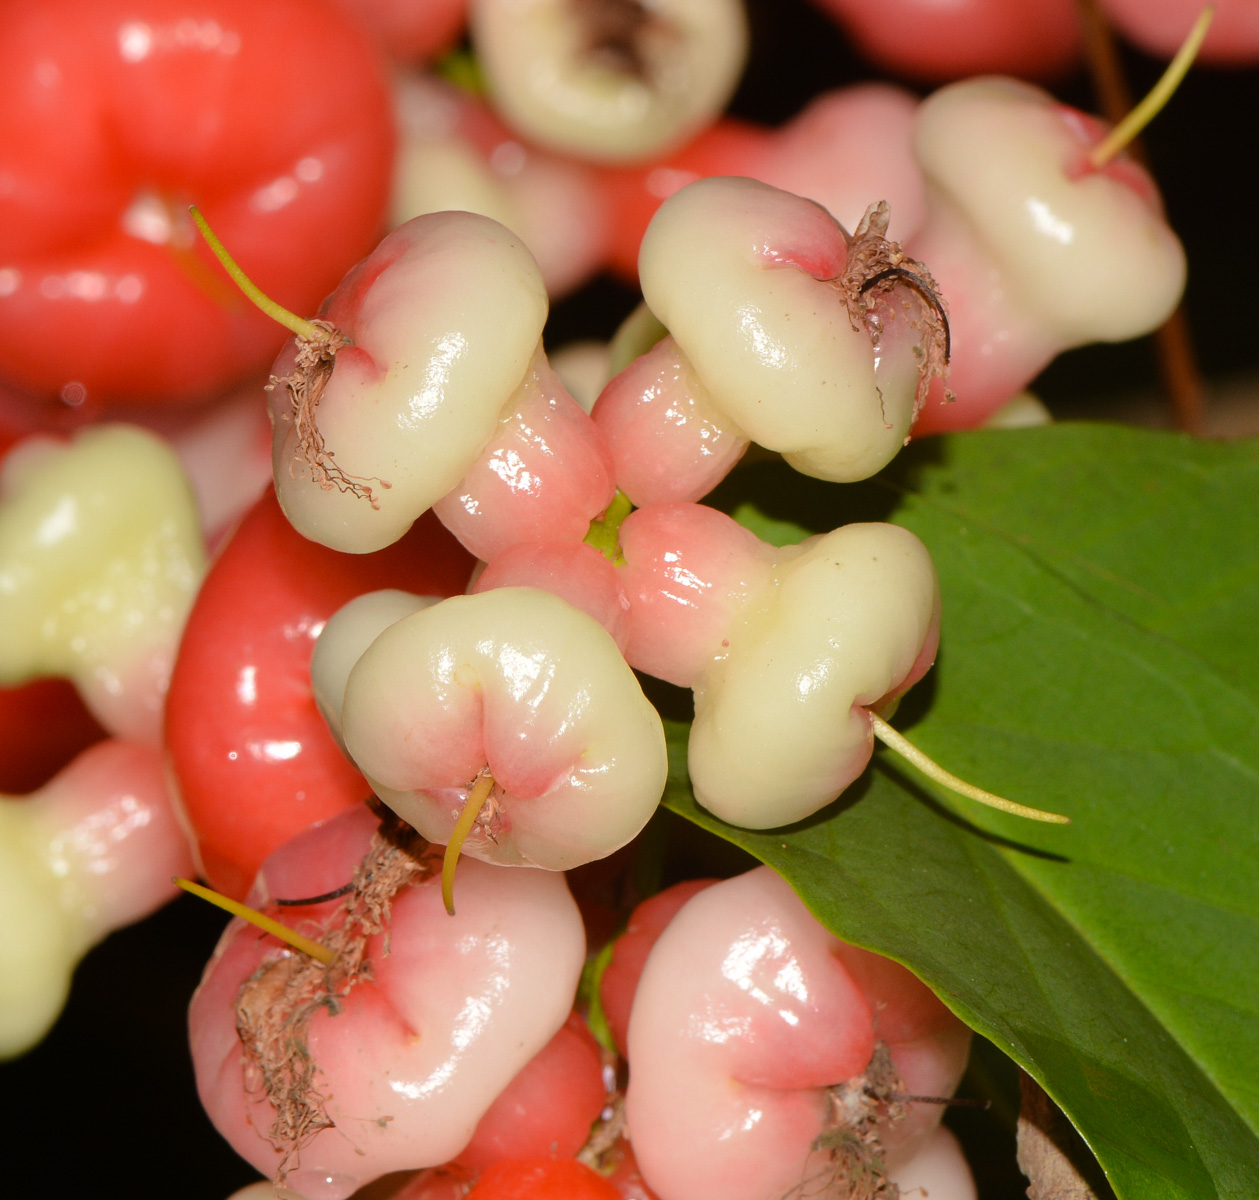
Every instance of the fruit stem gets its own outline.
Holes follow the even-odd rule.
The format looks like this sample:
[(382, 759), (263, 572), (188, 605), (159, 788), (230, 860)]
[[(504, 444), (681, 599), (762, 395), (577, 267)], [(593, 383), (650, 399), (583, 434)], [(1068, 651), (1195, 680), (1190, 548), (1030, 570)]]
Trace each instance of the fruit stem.
[(601, 517), (591, 521), (587, 534), (583, 540), (598, 550), (615, 565), (622, 562), (619, 543), (619, 529), (624, 520), (633, 510), (633, 505), (630, 499), (618, 488), (612, 501)]
[(1101, 170), (1140, 133), (1166, 104), (1185, 76), (1197, 55), (1215, 14), (1215, 4), (1208, 4), (1203, 9), (1186, 39), (1156, 84), (1140, 103), (1089, 154), (1089, 163), (1094, 170)]
[(330, 965), (336, 960), (335, 952), (327, 947), (298, 933), (287, 926), (258, 911), (202, 885), (180, 877), (173, 877), (172, 882), (183, 889), (248, 922), (283, 941), (303, 953), (326, 965)]
[(487, 770), (478, 777), (457, 820), (444, 853), (441, 880), (441, 894), (447, 912), (451, 917), (455, 915), (453, 888), (455, 870), (462, 846), (475, 823), (485, 802), (489, 797), (495, 784), (494, 778)]
[(309, 341), (327, 340), (327, 333), (311, 322), (299, 317), (264, 294), (244, 273), (212, 230), (196, 206), (190, 204), (189, 212), (198, 229), (222, 266), (244, 295), (264, 313), (302, 339)]
[(1071, 824), (1070, 817), (1025, 806), (984, 790), (959, 778), (943, 768), (872, 711), (870, 717), (874, 735), (891, 749), (916, 767), (924, 774), (955, 793), (985, 805), (1026, 819), (1055, 824)]

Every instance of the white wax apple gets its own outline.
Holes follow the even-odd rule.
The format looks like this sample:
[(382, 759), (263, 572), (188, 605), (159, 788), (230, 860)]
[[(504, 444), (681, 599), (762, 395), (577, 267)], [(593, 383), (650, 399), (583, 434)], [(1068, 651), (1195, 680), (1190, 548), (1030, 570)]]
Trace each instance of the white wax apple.
[(976, 424), (1020, 390), (1058, 351), (1089, 342), (1126, 340), (1154, 330), (1176, 308), (1187, 273), (1183, 247), (1166, 222), (1156, 188), (1147, 173), (1124, 155), (1097, 169), (1087, 158), (1104, 131), (1100, 122), (1063, 105), (1041, 89), (1016, 80), (994, 77), (968, 80), (940, 89), (920, 105), (914, 150), (928, 183), (928, 220), (908, 242), (912, 252), (928, 261), (951, 305), (954, 352), (951, 383), (960, 407), (952, 414), (932, 408), (924, 415), (923, 429), (940, 422)]
[(326, 304), (323, 315), (347, 342), (336, 351), (325, 379), (294, 372), (299, 349), (291, 343), (276, 365), (277, 378), (298, 378), (298, 395), (281, 381), (271, 391), (274, 475), (280, 503), (296, 528), (309, 538), (342, 551), (364, 553), (392, 544), (437, 500), (455, 486), (497, 430), (499, 420), (534, 361), (547, 311), (546, 293), (535, 262), (519, 239), (493, 220), (456, 211), (419, 217), (396, 229), (342, 283)]
[(536, 142), (577, 157), (610, 162), (630, 162), (662, 155), (700, 130), (719, 114), (738, 82), (747, 53), (747, 25), (740, 0), (657, 0), (653, 4), (583, 5), (567, 0), (473, 0), (469, 8), (473, 42), (492, 101), (512, 125)]
[(181, 631), (205, 567), (197, 509), (188, 481), (171, 449), (157, 437), (130, 426), (105, 425), (85, 429), (68, 442), (32, 436), (9, 453), (0, 472), (0, 682), (10, 684), (45, 675), (70, 676), (94, 715), (111, 732), (158, 746), (164, 698)]
[(675, 193), (659, 208), (643, 240), (638, 264), (644, 299), (683, 351), (729, 432), (776, 451), (802, 473), (837, 481), (861, 480), (883, 467), (902, 445), (916, 416), (921, 368), (930, 357), (925, 346), (937, 315), (919, 291), (905, 285), (878, 299), (872, 312), (856, 311), (876, 273), (862, 274), (855, 240), (850, 258), (847, 234), (821, 206), (750, 179), (714, 178), (697, 181)]
[(0, 1059), (23, 1053), (39, 1041), (55, 1021), (68, 994), (72, 973), (82, 955), (111, 931), (137, 921), (179, 893), (170, 878), (192, 872), (192, 855), (171, 808), (159, 751), (136, 743), (110, 739), (86, 750), (41, 790), (28, 797), (0, 797)]
[(749, 828), (768, 828), (801, 820), (837, 797), (867, 766), (874, 744), (868, 708), (885, 703), (921, 676), (933, 661), (938, 637), (939, 589), (930, 555), (917, 537), (895, 525), (869, 523), (849, 525), (780, 553), (773, 588), (742, 608), (724, 640), (729, 643), (695, 679), (695, 716), (687, 754), (692, 782), (698, 802), (725, 820)]
[(863, 770), (873, 749), (870, 709), (883, 709), (927, 672), (938, 642), (939, 592), (931, 556), (916, 536), (897, 526), (874, 523), (849, 525), (796, 546), (775, 549), (719, 511), (687, 503), (642, 508), (625, 519), (618, 532), (624, 565), (617, 569), (630, 604), (625, 654), (634, 667), (695, 691), (695, 716), (688, 745), (691, 780), (698, 801), (724, 820), (749, 828), (770, 828), (802, 819), (836, 798)]
[(438, 597), (422, 597), (397, 589), (383, 589), (356, 597), (344, 605), (328, 619), (315, 643), (310, 664), (312, 692), (316, 705), (334, 737), (343, 748), (341, 713), (346, 683), (352, 669), (366, 649), (390, 625), (437, 602)]
[(630, 1073), (626, 1110), (630, 1138), (643, 1179), (662, 1200), (760, 1200), (773, 1196), (822, 1194), (831, 1183), (838, 1194), (862, 1172), (883, 1169), (894, 1175), (925, 1146), (940, 1117), (940, 1105), (904, 1103), (906, 1094), (948, 1097), (956, 1087), (965, 1065), (970, 1033), (918, 981), (894, 963), (840, 942), (814, 919), (788, 885), (765, 866), (705, 889), (686, 902), (661, 935), (647, 958), (633, 1003), (628, 1034)]
[(658, 804), (668, 771), (662, 724), (609, 635), (594, 619), (547, 592), (511, 586), (471, 596), (450, 598), (390, 626), (373, 642), (348, 675), (341, 715), (344, 743), (380, 798), (430, 841), (446, 845), (476, 783), (488, 772), (495, 784), (462, 852), (489, 862), (563, 870), (611, 854), (641, 830)]
[(610, 345), (590, 338), (564, 344), (549, 355), (550, 364), (569, 393), (588, 415), (592, 410), (595, 402), (610, 377)]

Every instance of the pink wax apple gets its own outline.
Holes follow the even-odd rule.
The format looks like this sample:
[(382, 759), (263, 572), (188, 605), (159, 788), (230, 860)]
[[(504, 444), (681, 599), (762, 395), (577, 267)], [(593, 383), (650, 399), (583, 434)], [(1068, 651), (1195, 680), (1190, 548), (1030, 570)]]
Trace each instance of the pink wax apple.
[(872, 523), (849, 525), (792, 547), (773, 549), (723, 514), (700, 506), (677, 504), (637, 510), (621, 524), (622, 580), (630, 602), (627, 660), (636, 667), (695, 691), (695, 714), (687, 752), (691, 779), (699, 803), (725, 820), (749, 828), (769, 828), (802, 819), (829, 803), (864, 770), (874, 746), (869, 713), (884, 708), (926, 673), (934, 659), (939, 633), (939, 590), (930, 556), (920, 541), (900, 527)]
[(512, 126), (537, 143), (582, 159), (610, 162), (645, 161), (682, 143), (714, 119), (733, 92), (747, 55), (747, 26), (741, 0), (657, 0), (649, 6), (635, 3), (610, 10), (566, 0), (471, 0), (470, 11), (472, 39), (490, 99)]
[(1005, 78), (969, 80), (940, 90), (921, 105), (914, 148), (930, 186), (928, 221), (910, 241), (910, 252), (926, 257), (950, 305), (952, 354), (949, 384), (957, 403), (940, 405), (938, 387), (915, 425), (915, 434), (976, 426), (1018, 392), (1061, 350), (1093, 341), (1122, 341), (1154, 330), (1179, 302), (1186, 271), (1184, 250), (1166, 223), (1155, 185), (1144, 170), (1123, 155), (1097, 170), (1087, 158), (1105, 130), (1099, 121), (1063, 106), (1039, 89)]
[(478, 99), (464, 90), (427, 75), (404, 74), (394, 85), (401, 143), (395, 165), (391, 219), (395, 225), (427, 212), (461, 209), (492, 217), (517, 234), (533, 254), (552, 299), (574, 290), (598, 272), (613, 232), (596, 172), (591, 166), (553, 154), (523, 140)]
[(628, 1031), (635, 993), (651, 950), (681, 908), (694, 896), (717, 881), (711, 878), (681, 882), (665, 889), (636, 906), (630, 917), (625, 930), (616, 940), (610, 960), (600, 980), (599, 991), (601, 1005), (618, 1050), (627, 1058)]
[(612, 501), (616, 488), (612, 455), (599, 428), (570, 396), (540, 350), (485, 447), (472, 462), (456, 487), (432, 506), (436, 516), (474, 556), (487, 561), (517, 543), (556, 539), (582, 540), (592, 522)]
[(700, 499), (720, 482), (746, 451), (749, 442), (722, 417), (688, 360), (671, 337), (666, 337), (615, 376), (599, 394), (591, 414), (610, 449), (617, 486), (639, 507)]
[(132, 426), (109, 424), (79, 429), (71, 440), (39, 436), (27, 437), (4, 456), (0, 474), (0, 682), (11, 685), (46, 676), (69, 677), (101, 725), (115, 735), (160, 746), (163, 702), (180, 634), (206, 564), (196, 507), (188, 481), (170, 447), (155, 436)]
[(883, 0), (876, 8), (860, 0), (813, 0), (836, 20), (854, 42), (862, 55), (891, 72), (930, 82), (941, 82), (994, 72), (1039, 80), (1055, 79), (1069, 69), (1079, 57), (1081, 41), (1080, 19), (1073, 0), (952, 0), (944, 5), (935, 0)]
[(724, 513), (696, 504), (667, 504), (636, 510), (620, 526), (620, 546), (626, 563), (619, 573), (630, 603), (626, 655), (633, 666), (679, 686), (691, 687), (704, 669), (728, 647), (722, 646), (741, 609), (771, 589), (776, 551)]
[(179, 893), (170, 877), (189, 873), (192, 857), (170, 805), (160, 754), (150, 747), (113, 738), (87, 749), (41, 790), (25, 798), (0, 797), (0, 1051), (0, 1059), (24, 1052), (40, 1039), (60, 1014), (78, 958), (112, 931), (143, 918)]
[[(338, 949), (338, 958), (327, 968), (237, 920), (228, 927), (192, 1003), (189, 1020), (199, 1094), (212, 1120), (239, 1153), (265, 1174), (280, 1177), (309, 1200), (340, 1200), (381, 1174), (442, 1164), (461, 1152), (497, 1096), (566, 1022), (584, 957), (584, 934), (577, 910), (560, 875), (535, 871), (503, 871), (472, 861), (461, 868), (458, 914), (451, 918), (443, 908), (437, 879), (397, 848), (373, 835), (377, 820), (358, 808), (298, 837), (266, 862), (250, 898), (255, 905)], [(319, 896), (355, 880), (350, 896), (300, 908), (278, 908), (274, 900)], [(373, 887), (405, 866), (411, 879), (372, 911)]]
[(313, 645), (328, 618), (352, 597), (387, 585), (443, 596), (463, 591), (473, 562), (430, 516), (393, 547), (370, 555), (344, 555), (303, 539), (286, 521), (270, 491), (251, 510), (210, 571), (190, 614), (167, 696), (165, 742), (184, 817), (192, 831), (202, 872), (217, 889), (240, 899), (266, 856), (304, 829), (364, 800), (369, 787), (332, 739), (311, 695), (310, 664)]
[(568, 604), (594, 618), (611, 636), (622, 653), (626, 651), (629, 634), (630, 604), (621, 573), (601, 551), (583, 541), (522, 542), (504, 551), (487, 564), (470, 589), (472, 595), (505, 587), (537, 588), (558, 596)]
[(886, 83), (870, 83), (822, 93), (787, 124), (776, 130), (725, 117), (698, 135), (696, 139), (666, 159), (636, 168), (605, 168), (601, 173), (613, 231), (609, 266), (626, 281), (637, 282), (639, 249), (647, 226), (661, 203), (681, 188), (703, 177), (747, 176), (819, 203), (849, 230), (855, 229), (871, 200), (887, 199), (892, 211), (891, 235), (903, 242), (925, 218), (924, 184), (912, 151), (912, 131), (918, 101), (910, 92)]
[(907, 1094), (951, 1096), (965, 1065), (970, 1033), (905, 969), (840, 942), (815, 921), (785, 882), (765, 867), (706, 889), (687, 902), (654, 945), (639, 983), (629, 1027), (630, 1082), (627, 1097), (628, 1129), (642, 1177), (663, 1200), (754, 1200), (789, 1194), (804, 1181), (840, 1187), (863, 1172), (894, 1170), (915, 1156), (940, 1118), (940, 1106), (906, 1103)]
[[(1198, 0), (1101, 0), (1101, 7), (1123, 36), (1154, 57), (1170, 58), (1176, 53), (1204, 7)], [(1259, 10), (1252, 0), (1216, 0), (1214, 17), (1199, 52), (1203, 62), (1231, 65), (1251, 64), (1259, 57)]]

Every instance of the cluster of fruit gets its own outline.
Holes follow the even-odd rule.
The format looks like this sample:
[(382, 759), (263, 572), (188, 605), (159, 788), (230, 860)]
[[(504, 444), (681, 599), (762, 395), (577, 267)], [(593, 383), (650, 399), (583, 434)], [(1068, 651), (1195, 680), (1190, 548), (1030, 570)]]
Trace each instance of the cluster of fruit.
[[(1148, 332), (1178, 303), (1186, 266), (1149, 176), (1110, 144), (1100, 123), (1011, 78), (961, 81), (921, 101), (885, 84), (829, 94), (780, 133), (715, 120), (737, 82), (749, 35), (733, 0), (473, 3), (477, 77), (495, 106), (432, 76), (386, 74), (375, 37), (397, 62), (445, 51), (461, 31), (462, 6), (261, 2), (13, 0), (0, 53), (0, 105), (12, 134), (0, 151), (0, 669), (5, 711), (52, 713), (54, 737), (4, 736), (5, 788), (38, 793), (0, 808), (5, 978), (0, 990), (0, 1053), (21, 1053), (56, 1020), (75, 962), (91, 944), (173, 896), (171, 877), (193, 875), (308, 935), (296, 949), (235, 923), (224, 937), (191, 1012), (202, 1102), (242, 1157), (312, 1200), (337, 1200), (386, 1172), (422, 1169), (403, 1196), (769, 1197), (928, 1189), (934, 1197), (973, 1196), (964, 1162), (936, 1122), (964, 1067), (969, 1033), (902, 968), (833, 939), (768, 871), (662, 893), (632, 917), (582, 1004), (608, 1014), (602, 1053), (573, 1009), (588, 936), (560, 872), (615, 855), (653, 814), (669, 774), (664, 729), (633, 671), (694, 691), (687, 769), (698, 801), (732, 824), (770, 829), (818, 812), (865, 769), (881, 721), (936, 657), (939, 594), (927, 549), (898, 526), (853, 524), (798, 547), (776, 548), (702, 500), (755, 444), (818, 479), (854, 482), (882, 469), (911, 434), (978, 424), (1004, 408), (1060, 349)], [(549, 300), (607, 264), (638, 281), (645, 303), (598, 358), (588, 390), (542, 349)], [(184, 209), (194, 199), (297, 336), (289, 342), (225, 280)], [(1070, 51), (1075, 33), (1032, 36), (1042, 69)], [(266, 405), (254, 375), (279, 350)], [(615, 1052), (630, 1064), (622, 1103)]]

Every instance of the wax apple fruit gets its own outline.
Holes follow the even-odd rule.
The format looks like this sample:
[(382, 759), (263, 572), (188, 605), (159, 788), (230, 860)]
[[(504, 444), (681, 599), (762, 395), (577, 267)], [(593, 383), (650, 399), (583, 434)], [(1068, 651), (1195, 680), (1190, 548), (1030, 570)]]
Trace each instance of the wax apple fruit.
[(156, 437), (130, 426), (110, 425), (84, 429), (68, 444), (52, 438), (29, 438), (5, 457), (0, 483), (0, 682), (15, 683), (41, 675), (71, 676), (91, 711), (109, 731), (158, 746), (163, 702), (180, 633), (204, 569), (204, 551), (191, 489), (172, 451)]
[(819, 203), (849, 230), (854, 230), (872, 199), (888, 200), (892, 211), (891, 235), (902, 242), (920, 225), (926, 209), (921, 172), (912, 155), (912, 128), (918, 100), (910, 91), (884, 83), (868, 83), (832, 90), (820, 95), (784, 126), (775, 129), (724, 116), (667, 159), (632, 168), (603, 168), (600, 173), (610, 214), (609, 247), (611, 268), (630, 283), (636, 280), (639, 250), (644, 232), (660, 204), (680, 188), (700, 178), (737, 175), (752, 178)]
[(446, 845), (477, 779), (488, 770), (495, 787), (463, 852), (490, 862), (564, 870), (608, 855), (637, 835), (652, 814), (664, 789), (667, 766), (662, 724), (610, 637), (593, 619), (546, 592), (528, 588), (503, 588), (471, 596), (453, 597), (391, 625), (370, 646), (349, 674), (340, 718), (345, 744), (381, 799), (430, 840)]
[(400, 136), (390, 220), (395, 225), (425, 213), (449, 210), (471, 211), (496, 219), (519, 236), (535, 257), (549, 293), (553, 298), (577, 288), (599, 269), (612, 229), (594, 169), (524, 142), (477, 98), (434, 77), (410, 73), (395, 84)]
[(787, 1195), (803, 1181), (841, 1185), (905, 1162), (923, 1145), (941, 1115), (939, 1105), (906, 1104), (896, 1093), (950, 1096), (963, 1070), (970, 1033), (919, 983), (897, 965), (839, 942), (814, 919), (784, 881), (764, 867), (705, 889), (686, 903), (656, 942), (642, 974), (630, 1019), (627, 1115), (631, 1142), (645, 1181), (665, 1200), (752, 1200)]
[(4, 7), (0, 44), (0, 105), (6, 128), (0, 154), (0, 280), (0, 376), (38, 397), (78, 404), (154, 403), (206, 397), (268, 361), (283, 341), (280, 330), (233, 292), (203, 246), (197, 245), (185, 208), (195, 200), (264, 290), (292, 309), (311, 310), (378, 235), (385, 210), (394, 137), (387, 88), (366, 37), (327, 0), (153, 0), (19, 0)]
[(914, 149), (930, 186), (928, 219), (910, 242), (909, 250), (929, 261), (950, 304), (953, 351), (949, 384), (957, 397), (954, 405), (927, 404), (916, 427), (917, 433), (975, 426), (1020, 391), (1059, 351), (1092, 341), (1121, 341), (1152, 331), (1175, 309), (1186, 279), (1185, 251), (1165, 220), (1157, 190), (1147, 172), (1124, 155), (1097, 169), (1087, 157), (1104, 132), (1099, 121), (1061, 105), (1040, 89), (1006, 78), (968, 80), (939, 90), (920, 106)]
[(324, 307), (322, 316), (351, 343), (336, 351), (328, 377), (307, 379), (290, 344), (274, 368), (279, 379), (295, 378), (293, 388), (280, 384), (271, 392), (274, 473), (280, 504), (299, 532), (332, 548), (361, 554), (396, 542), (418, 516), (458, 484), (497, 429), (499, 419), (534, 361), (547, 311), (546, 294), (535, 262), (519, 240), (494, 221), (467, 213), (441, 213), (418, 217), (393, 231), (368, 258), (350, 273)]
[(311, 649), (330, 615), (358, 594), (390, 586), (442, 596), (463, 590), (473, 562), (430, 516), (393, 547), (371, 555), (344, 555), (303, 539), (286, 521), (270, 491), (252, 509), (212, 567), (192, 609), (171, 680), (166, 712), (165, 739), (182, 810), (192, 832), (202, 870), (215, 887), (240, 899), (267, 855), (304, 829), (364, 800), (369, 787), (333, 741), (314, 703), (310, 680)]
[[(922, 295), (897, 295), (858, 315), (845, 301), (844, 278), (849, 266), (860, 269), (855, 236), (851, 259), (847, 237), (821, 206), (749, 179), (716, 178), (698, 181), (676, 193), (656, 213), (644, 239), (638, 264), (645, 301), (682, 349), (707, 393), (711, 412), (719, 413), (734, 433), (782, 454), (795, 469), (822, 478), (844, 482), (864, 478), (884, 466), (902, 445), (917, 412), (921, 369), (932, 361)], [(853, 290), (865, 289), (865, 279), (855, 279)]]
[[(339, 982), (337, 1001), (308, 1014), (304, 1050), (317, 1071), (318, 1096), (305, 1095), (331, 1124), (288, 1139), (273, 1131), (280, 1149), (267, 1137), (274, 1115), (295, 1099), (288, 1089), (262, 1090), (256, 1062), (248, 1068), (237, 1026), (242, 986), (270, 963), (283, 977), (291, 951), (239, 921), (228, 927), (192, 1004), (190, 1023), (199, 1093), (212, 1119), (237, 1150), (266, 1175), (287, 1169), (288, 1185), (311, 1200), (339, 1200), (382, 1173), (442, 1164), (462, 1150), (497, 1095), (566, 1021), (584, 956), (584, 937), (579, 914), (560, 875), (536, 871), (506, 871), (470, 861), (461, 870), (458, 914), (451, 918), (443, 909), (436, 877), (420, 875), (393, 895), (387, 918), (388, 934), (373, 932), (364, 945), (369, 968)], [(275, 914), (274, 899), (317, 896), (348, 881), (358, 863), (371, 852), (375, 819), (364, 809), (344, 814), (291, 842), (267, 862), (250, 900)], [(346, 902), (332, 901), (286, 913), (328, 939), (350, 918)], [(311, 995), (280, 990), (268, 1006), (280, 1015), (298, 1012)], [(298, 1144), (301, 1155), (285, 1158)]]
[(1080, 19), (1072, 0), (952, 0), (946, 5), (933, 0), (884, 0), (876, 7), (859, 0), (815, 0), (816, 4), (834, 17), (865, 57), (894, 72), (938, 83), (967, 76), (998, 73), (1043, 80), (1062, 74), (1078, 57), (1081, 42)]
[(79, 958), (109, 932), (141, 919), (177, 894), (170, 876), (186, 874), (191, 866), (190, 853), (170, 805), (158, 750), (112, 738), (87, 750), (38, 793), (26, 798), (0, 797), (0, 1040), (0, 1059), (24, 1052), (41, 1038), (59, 1014)]
[(561, 0), (471, 0), (470, 13), (472, 36), (492, 101), (512, 125), (538, 143), (575, 156), (604, 161), (638, 161), (668, 151), (704, 126), (722, 109), (737, 83), (746, 56), (747, 30), (740, 0), (661, 0), (651, 5), (625, 5), (607, 21), (594, 5), (574, 5)]

